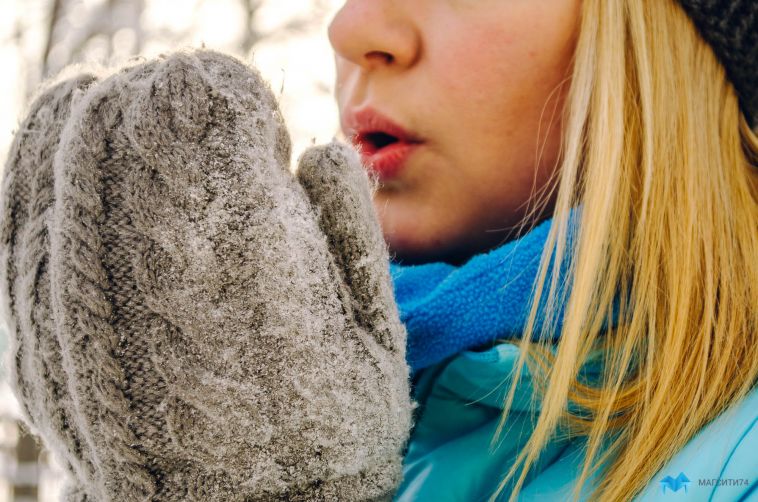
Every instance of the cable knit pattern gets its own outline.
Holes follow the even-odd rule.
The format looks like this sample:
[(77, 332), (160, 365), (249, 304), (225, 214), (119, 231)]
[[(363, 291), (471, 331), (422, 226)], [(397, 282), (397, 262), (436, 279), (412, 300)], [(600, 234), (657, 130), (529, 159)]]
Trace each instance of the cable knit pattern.
[(711, 46), (726, 70), (728, 76), (740, 97), (741, 105), (748, 120), (754, 128), (758, 128), (758, 0), (679, 0), (686, 12), (690, 15), (702, 36)]
[[(68, 462), (72, 481), (66, 492), (68, 501), (183, 500), (389, 500), (400, 481), (402, 454), (412, 421), (405, 350), (406, 334), (393, 299), (388, 254), (371, 201), (371, 183), (352, 148), (335, 143), (310, 150), (302, 157), (297, 177), (289, 173), (290, 141), (273, 95), (255, 70), (228, 56), (203, 50), (173, 54), (123, 68), (92, 86), (68, 109), (63, 91), (49, 90), (41, 100), (58, 102), (71, 113), (63, 129), (40, 124), (38, 134), (18, 134), (3, 186), (3, 284), (8, 288), (18, 376), (14, 390), (27, 410), (27, 421), (53, 451)], [(52, 174), (54, 191), (47, 190), (45, 221), (50, 235), (31, 262), (20, 235), (35, 234), (29, 209), (18, 209), (30, 196), (24, 181), (37, 165)], [(49, 279), (33, 271), (39, 261), (49, 262)], [(60, 369), (41, 380), (45, 365)], [(37, 315), (39, 326), (19, 321)], [(38, 285), (15, 278), (37, 277)], [(84, 87), (70, 80), (64, 89)]]
[(83, 477), (93, 477), (96, 470), (86, 443), (82, 441), (81, 431), (71, 426), (75, 421), (72, 403), (62, 362), (60, 345), (53, 329), (50, 303), (48, 223), (53, 203), (53, 156), (59, 145), (61, 130), (68, 119), (72, 101), (96, 80), (94, 73), (78, 72), (75, 67), (71, 75), (64, 75), (47, 85), (33, 102), (26, 119), (20, 126), (10, 152), (3, 182), (2, 219), (0, 223), (0, 235), (3, 243), (0, 253), (2, 279), (0, 283), (4, 317), (15, 336), (12, 340), (10, 378), (20, 403), (24, 419), (32, 432), (45, 438), (52, 449), (60, 454), (59, 459), (67, 471)]

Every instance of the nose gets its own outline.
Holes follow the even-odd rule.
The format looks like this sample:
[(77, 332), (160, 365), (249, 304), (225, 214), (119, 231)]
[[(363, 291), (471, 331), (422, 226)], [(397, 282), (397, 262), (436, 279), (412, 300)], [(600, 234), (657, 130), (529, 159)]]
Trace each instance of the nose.
[(390, 0), (347, 0), (330, 23), (328, 31), (330, 42), (337, 55), (367, 70), (371, 70), (384, 67), (409, 67), (414, 64), (420, 53), (420, 39), (418, 31), (414, 25), (411, 18), (401, 5), (408, 4), (407, 0), (394, 1)]

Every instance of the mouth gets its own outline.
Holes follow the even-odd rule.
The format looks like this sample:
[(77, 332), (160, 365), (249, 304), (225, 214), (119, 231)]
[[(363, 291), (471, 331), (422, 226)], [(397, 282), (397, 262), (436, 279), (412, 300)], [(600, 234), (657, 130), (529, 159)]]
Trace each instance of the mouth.
[(384, 148), (386, 148), (401, 142), (400, 138), (386, 132), (378, 131), (366, 132), (357, 134), (353, 139), (354, 143), (360, 145), (362, 151), (368, 154), (372, 154), (377, 152)]
[(377, 175), (380, 180), (385, 181), (397, 177), (402, 170), (411, 154), (423, 143), (422, 139), (374, 111), (368, 109), (349, 115), (348, 123), (352, 131), (351, 140), (360, 152), (364, 166), (370, 171)]

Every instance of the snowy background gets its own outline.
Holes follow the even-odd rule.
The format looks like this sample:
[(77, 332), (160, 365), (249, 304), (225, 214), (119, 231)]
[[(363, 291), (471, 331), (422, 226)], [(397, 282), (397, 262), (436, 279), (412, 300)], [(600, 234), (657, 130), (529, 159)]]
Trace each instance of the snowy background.
[[(326, 34), (326, 25), (342, 2), (338, 0), (0, 0), (0, 63), (3, 75), (0, 81), (0, 159), (4, 167), (9, 144), (30, 96), (41, 82), (71, 62), (88, 61), (115, 64), (136, 55), (149, 57), (181, 47), (206, 47), (232, 53), (258, 67), (278, 97), (293, 140), (293, 161), (308, 144), (328, 142), (338, 133), (338, 115), (332, 96), (334, 75), (333, 58)], [(0, 318), (0, 502), (55, 501), (60, 484), (60, 471), (44, 452), (39, 452), (17, 423), (18, 408), (5, 383), (7, 360), (7, 338), (4, 323)]]

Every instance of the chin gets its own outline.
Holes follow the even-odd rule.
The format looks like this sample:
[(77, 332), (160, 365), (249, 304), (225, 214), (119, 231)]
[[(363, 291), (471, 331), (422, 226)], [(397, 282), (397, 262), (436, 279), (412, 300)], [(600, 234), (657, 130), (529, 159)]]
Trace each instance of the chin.
[(384, 237), (389, 249), (391, 259), (395, 262), (406, 265), (415, 265), (436, 262), (442, 262), (457, 266), (461, 265), (478, 254), (489, 252), (511, 240), (519, 237), (522, 229), (513, 227), (504, 228), (497, 232), (491, 231), (468, 231), (458, 232), (442, 229), (438, 229), (428, 235), (418, 232), (422, 225), (418, 224), (401, 230), (395, 226), (394, 232), (383, 225)]
[(432, 238), (425, 240), (419, 239), (418, 235), (411, 237), (403, 237), (396, 235), (385, 235), (385, 239), (388, 245), (392, 261), (405, 265), (416, 265), (435, 262), (442, 262), (454, 265), (461, 265), (476, 254), (486, 251), (488, 247), (469, 242), (459, 242), (438, 238)]
[(388, 247), (392, 261), (406, 265), (415, 265), (436, 262), (444, 262), (456, 264), (466, 260), (461, 253), (461, 242), (469, 239), (455, 226), (436, 218), (428, 218), (429, 209), (414, 203), (415, 201), (400, 200), (374, 196), (374, 201), (385, 241)]
[(460, 214), (453, 214), (447, 219), (443, 209), (436, 207), (432, 208), (417, 204), (400, 204), (398, 200), (390, 201), (386, 198), (375, 198), (374, 200), (385, 241), (389, 248), (391, 260), (406, 265), (415, 265), (436, 262), (442, 262), (454, 265), (461, 265), (477, 254), (488, 251), (508, 240), (510, 228), (500, 232), (484, 230), (489, 226), (465, 217)]

